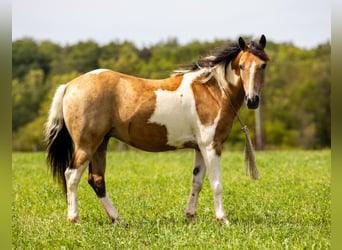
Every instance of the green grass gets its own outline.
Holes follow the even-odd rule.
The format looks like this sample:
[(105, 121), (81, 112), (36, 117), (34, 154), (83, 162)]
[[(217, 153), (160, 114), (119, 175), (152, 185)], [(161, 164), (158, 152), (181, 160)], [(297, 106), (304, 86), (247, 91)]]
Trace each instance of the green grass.
[(282, 151), (256, 152), (257, 164), (262, 177), (259, 181), (253, 181), (244, 175), (243, 152), (223, 152), (222, 175), (224, 191), (224, 202), (230, 225), (226, 226), (217, 224), (214, 218), (213, 198), (207, 177), (200, 195), (197, 212), (197, 223), (190, 224), (185, 220), (184, 211), (190, 191), (193, 157), (193, 152), (185, 151), (162, 153), (131, 152), (123, 153), (108, 153), (106, 175), (107, 191), (123, 220), (129, 224), (129, 228), (110, 223), (105, 212), (86, 179), (87, 173), (83, 175), (78, 191), (78, 198), (81, 223), (73, 226), (67, 222), (67, 205), (61, 189), (58, 185), (53, 183), (51, 175), (47, 172), (43, 153), (13, 153), (12, 160), (12, 223), (12, 247), (19, 249), (65, 248), (104, 249), (254, 249), (330, 249), (331, 227), (331, 212), (330, 150), (323, 151)]

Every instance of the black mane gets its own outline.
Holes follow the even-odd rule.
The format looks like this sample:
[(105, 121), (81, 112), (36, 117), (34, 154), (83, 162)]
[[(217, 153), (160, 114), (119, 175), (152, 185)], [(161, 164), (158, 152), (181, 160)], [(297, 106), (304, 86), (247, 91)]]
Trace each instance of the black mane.
[[(225, 69), (232, 60), (240, 53), (241, 49), (237, 42), (232, 42), (227, 46), (222, 49), (214, 51), (211, 55), (205, 57), (200, 59), (199, 60), (188, 65), (184, 65), (182, 68), (183, 71), (194, 71), (202, 68), (209, 67), (214, 67), (219, 64), (223, 63)], [(252, 42), (247, 43), (247, 50), (264, 61), (268, 61), (269, 59), (262, 46), (258, 43), (254, 41), (250, 41)]]

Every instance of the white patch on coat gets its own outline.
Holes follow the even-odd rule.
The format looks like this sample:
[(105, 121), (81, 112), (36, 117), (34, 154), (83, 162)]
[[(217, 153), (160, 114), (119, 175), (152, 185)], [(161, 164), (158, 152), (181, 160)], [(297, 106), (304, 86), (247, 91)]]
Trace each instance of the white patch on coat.
[(86, 74), (96, 74), (97, 75), (103, 72), (109, 71), (111, 70), (105, 69), (98, 69), (91, 71)]
[(220, 115), (221, 112), (219, 111), (215, 119), (211, 125), (207, 126), (202, 125), (202, 124), (200, 121), (199, 117), (197, 117), (197, 125), (198, 131), (196, 134), (197, 141), (199, 146), (207, 146), (212, 144), (214, 138), (217, 125), (219, 121)]
[(212, 71), (213, 71), (213, 75), (218, 83), (221, 89), (229, 89), (229, 84), (226, 78), (226, 74), (224, 65), (220, 64), (216, 66), (215, 66)]
[(119, 214), (113, 205), (107, 193), (106, 193), (105, 197), (99, 198), (100, 201), (105, 210), (110, 218), (111, 219), (113, 220), (119, 218)]
[(253, 61), (252, 65), (251, 65), (249, 77), (250, 77), (249, 80), (248, 93), (247, 91), (246, 95), (248, 98), (252, 98), (254, 95), (254, 84), (253, 84), (256, 72), (256, 66), (257, 66), (256, 62)]
[(191, 85), (193, 81), (203, 73), (203, 69), (198, 71), (184, 74), (182, 82), (176, 91), (161, 90), (155, 91), (156, 95), (156, 107), (154, 112), (148, 122), (164, 125), (167, 130), (167, 143), (169, 146), (173, 146), (177, 148), (182, 148), (185, 142), (195, 141), (199, 144), (197, 145), (210, 144), (214, 137), (217, 124), (219, 119), (220, 113), (218, 115), (212, 125), (206, 126), (202, 125), (196, 110), (196, 106)]
[(77, 187), (80, 181), (82, 175), (85, 169), (88, 167), (89, 161), (87, 161), (81, 165), (76, 169), (67, 168), (66, 172), (65, 170), (65, 175), (67, 187), (68, 212), (68, 218), (69, 220), (74, 222), (78, 222), (79, 220), (77, 201)]
[(235, 73), (235, 70), (233, 70), (231, 65), (232, 63), (231, 61), (227, 67), (227, 79), (229, 83), (235, 86), (237, 86), (239, 78), (241, 77)]

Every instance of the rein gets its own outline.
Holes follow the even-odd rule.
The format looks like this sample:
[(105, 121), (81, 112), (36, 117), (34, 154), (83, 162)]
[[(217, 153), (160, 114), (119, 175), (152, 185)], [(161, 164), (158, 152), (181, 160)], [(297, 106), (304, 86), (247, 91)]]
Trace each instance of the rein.
[(229, 93), (223, 86), (222, 88), (226, 96), (229, 101), (231, 107), (239, 122), (241, 126), (241, 128), (245, 134), (245, 147), (244, 151), (245, 155), (245, 160), (246, 176), (248, 176), (248, 172), (250, 174), (251, 178), (255, 180), (259, 179), (259, 174), (258, 170), (256, 166), (256, 160), (254, 152), (253, 147), (249, 133), (249, 131), (247, 127), (242, 121), (234, 107)]

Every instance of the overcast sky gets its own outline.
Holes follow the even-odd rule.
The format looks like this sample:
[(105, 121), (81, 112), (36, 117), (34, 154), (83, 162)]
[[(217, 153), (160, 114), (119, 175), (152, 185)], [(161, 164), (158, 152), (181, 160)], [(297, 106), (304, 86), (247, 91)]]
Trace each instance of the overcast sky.
[(12, 40), (30, 37), (39, 41), (48, 40), (59, 43), (63, 45), (91, 39), (103, 45), (116, 40), (120, 41), (129, 40), (135, 43), (139, 47), (151, 45), (169, 38), (177, 38), (180, 43), (184, 44), (193, 40), (210, 41), (217, 39), (236, 39), (241, 35), (247, 35), (257, 39), (261, 34), (265, 34), (267, 38), (275, 42), (290, 42), (303, 48), (311, 48), (331, 39), (331, 9), (330, 2), (325, 0), (245, 0), (241, 1), (233, 0), (113, 0), (12, 0)]

